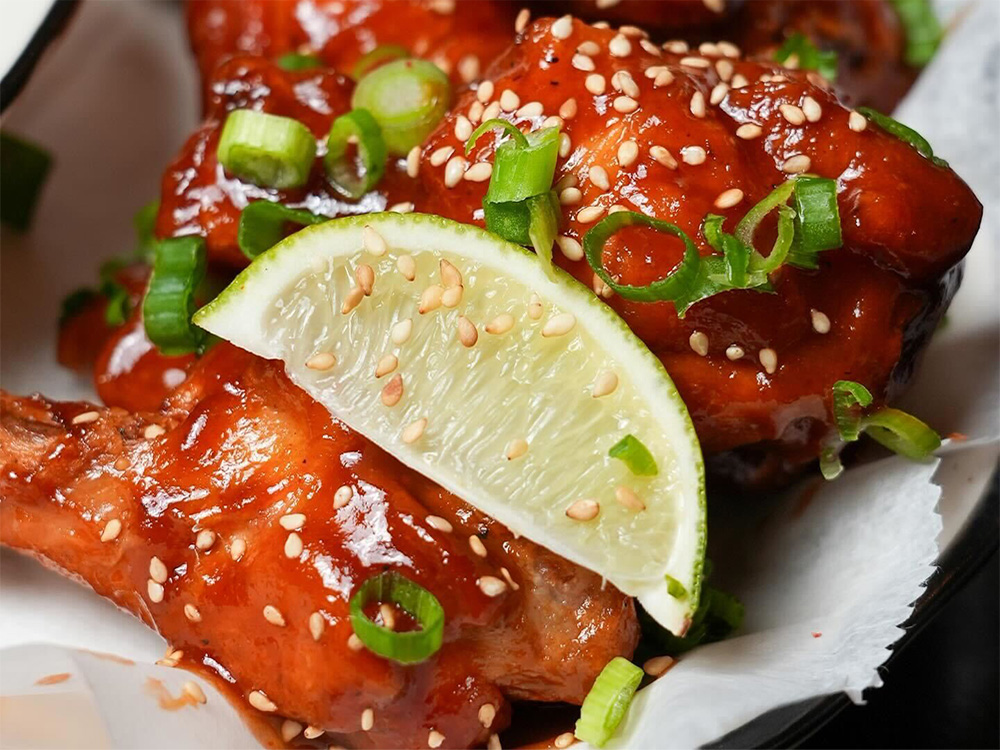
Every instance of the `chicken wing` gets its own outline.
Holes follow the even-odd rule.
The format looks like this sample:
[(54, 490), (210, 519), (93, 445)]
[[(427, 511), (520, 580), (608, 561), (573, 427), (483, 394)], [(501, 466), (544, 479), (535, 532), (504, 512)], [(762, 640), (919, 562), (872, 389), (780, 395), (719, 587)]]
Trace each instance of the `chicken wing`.
[[(329, 732), (329, 740), (361, 747), (426, 747), (431, 732), (443, 734), (445, 746), (463, 747), (483, 743), (509, 721), (509, 699), (581, 702), (600, 669), (615, 655), (631, 656), (639, 635), (633, 602), (589, 573), (520, 538), (400, 464), (337, 421), (286, 378), (279, 366), (221, 343), (202, 359), (160, 412), (143, 414), (3, 395), (0, 427), (0, 536), (5, 544), (32, 555), (87, 584), (161, 633), (182, 655), (181, 664), (211, 676), (241, 704)], [(360, 583), (383, 570), (396, 570), (433, 592), (446, 612), (444, 645), (429, 661), (405, 667), (369, 652), (352, 637), (347, 602)]]

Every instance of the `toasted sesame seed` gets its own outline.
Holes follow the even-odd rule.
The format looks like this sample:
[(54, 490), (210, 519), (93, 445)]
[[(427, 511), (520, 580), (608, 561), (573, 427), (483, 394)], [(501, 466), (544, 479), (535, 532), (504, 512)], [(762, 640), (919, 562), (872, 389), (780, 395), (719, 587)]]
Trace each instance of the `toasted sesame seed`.
[(348, 485), (342, 485), (335, 491), (333, 504), (336, 511), (344, 507), (349, 503), (353, 497), (353, 489)]
[(556, 127), (561, 128), (564, 126), (564, 122), (562, 118), (558, 116), (549, 116), (541, 123), (541, 128), (545, 128)]
[(561, 235), (556, 237), (556, 243), (563, 255), (569, 260), (574, 261), (578, 261), (583, 259), (584, 255), (583, 249), (581, 243), (574, 238), (565, 235)]
[(667, 66), (659, 65), (654, 65), (646, 68), (643, 72), (644, 76), (649, 79), (655, 79), (660, 73), (668, 70)]
[(592, 205), (579, 210), (576, 215), (576, 221), (585, 224), (595, 222), (604, 214), (605, 210), (603, 206), (596, 205)]
[(803, 100), (802, 105), (802, 110), (807, 120), (813, 123), (818, 122), (822, 116), (822, 107), (815, 99), (810, 96), (806, 96)]
[(613, 107), (618, 113), (627, 114), (635, 111), (639, 106), (637, 101), (630, 97), (622, 95), (615, 98), (613, 102)]
[(482, 116), (482, 120), (485, 121), (497, 118), (501, 110), (499, 101), (494, 101), (486, 106)]
[(412, 444), (421, 438), (425, 431), (428, 422), (427, 418), (420, 418), (407, 426), (401, 433), (401, 438), (405, 444)]
[(392, 373), (398, 367), (398, 358), (393, 354), (389, 353), (381, 357), (377, 363), (374, 374), (376, 378), (380, 378), (387, 374)]
[(263, 615), (266, 621), (271, 624), (277, 626), (282, 627), (286, 624), (283, 616), (279, 610), (272, 605), (268, 604), (263, 609)]
[(296, 559), (302, 554), (304, 547), (301, 537), (295, 532), (291, 532), (286, 539), (284, 546), (284, 553), (287, 559)]
[(724, 191), (715, 199), (714, 206), (720, 209), (726, 209), (734, 207), (743, 201), (744, 197), (744, 192), (738, 188), (731, 188)]
[(716, 43), (708, 41), (699, 44), (698, 49), (700, 54), (708, 56), (718, 56), (721, 54)]
[(307, 739), (315, 739), (319, 737), (326, 731), (318, 727), (312, 725), (308, 725), (303, 732), (303, 736)]
[(100, 540), (103, 542), (107, 542), (115, 540), (119, 535), (122, 529), (122, 522), (118, 519), (110, 519), (107, 523), (101, 533)]
[(439, 260), (439, 273), (443, 284), (446, 287), (460, 286), (463, 282), (463, 278), (461, 273), (455, 265), (446, 259)]
[(490, 179), (492, 172), (492, 164), (488, 162), (480, 162), (472, 165), (464, 174), (464, 179), (471, 182), (483, 182)]
[(665, 69), (660, 73), (658, 74), (654, 80), (654, 88), (661, 88), (670, 85), (674, 80), (674, 76), (670, 70)]
[(566, 120), (572, 119), (577, 114), (578, 106), (575, 98), (570, 98), (563, 102), (558, 111), (559, 116)]
[(167, 581), (168, 575), (168, 570), (166, 566), (157, 556), (152, 556), (149, 565), (149, 572), (150, 578), (158, 583), (163, 583)]
[(594, 56), (599, 54), (601, 50), (600, 45), (590, 39), (577, 46), (576, 51), (581, 54), (588, 56)]
[(515, 322), (513, 316), (508, 313), (502, 313), (491, 320), (485, 327), (485, 331), (490, 334), (499, 335), (506, 333), (512, 329)]
[(514, 581), (509, 571), (506, 567), (501, 567), (500, 571), (505, 581), (511, 589), (515, 591), (519, 590), (520, 586)]
[(196, 536), (195, 544), (196, 548), (202, 551), (207, 551), (213, 546), (216, 540), (217, 536), (214, 531), (207, 529), (202, 529)]
[(442, 517), (434, 515), (428, 515), (425, 519), (428, 525), (437, 530), (446, 533), (450, 533), (453, 531), (453, 527), (451, 523)]
[(676, 661), (670, 656), (665, 655), (653, 657), (644, 662), (643, 669), (645, 673), (653, 677), (661, 677)]
[(341, 313), (346, 315), (358, 306), (365, 296), (364, 291), (360, 286), (354, 286), (349, 291), (345, 297), (341, 307)]
[(714, 86), (710, 94), (709, 103), (714, 106), (719, 105), (726, 97), (730, 88), (725, 82), (720, 82)]
[(513, 460), (526, 454), (529, 448), (529, 443), (524, 438), (516, 438), (508, 443), (505, 450), (505, 455), (508, 460)]
[(759, 361), (768, 374), (772, 374), (776, 371), (777, 365), (777, 354), (775, 350), (771, 348), (765, 348), (760, 350), (759, 355)]
[(166, 433), (166, 430), (158, 424), (149, 424), (144, 430), (143, 434), (145, 439), (150, 440), (154, 439)]
[(481, 539), (475, 535), (471, 535), (468, 540), (470, 548), (474, 554), (485, 559), (488, 553)]
[(608, 45), (609, 52), (611, 56), (619, 58), (628, 57), (632, 51), (632, 47), (631, 43), (627, 37), (620, 33), (612, 38)]
[(382, 603), (379, 607), (379, 614), (382, 622), (382, 626), (389, 630), (395, 630), (396, 618), (393, 606), (387, 603)]
[(401, 275), (408, 281), (412, 281), (415, 279), (416, 267), (415, 261), (411, 255), (403, 254), (397, 259), (396, 266)]
[(570, 137), (566, 132), (561, 132), (559, 138), (559, 156), (564, 158), (569, 155), (572, 146)]
[(723, 40), (718, 42), (717, 45), (719, 52), (727, 57), (734, 58), (740, 57), (741, 53), (740, 48), (736, 45), (728, 41)]
[(697, 354), (701, 356), (707, 356), (709, 349), (709, 340), (706, 334), (700, 331), (694, 331), (689, 337), (689, 344), (692, 350)]
[(762, 130), (759, 125), (751, 123), (747, 123), (740, 126), (736, 131), (737, 138), (738, 137), (745, 140), (749, 140), (757, 138), (762, 134)]
[(240, 537), (235, 537), (230, 544), (230, 556), (232, 560), (237, 562), (242, 558), (246, 551), (247, 545), (244, 539)]
[(848, 124), (850, 129), (855, 132), (863, 132), (867, 127), (868, 120), (860, 113), (856, 111), (851, 111), (849, 115)]
[(307, 360), (305, 364), (308, 369), (323, 371), (333, 368), (336, 363), (336, 357), (332, 354), (328, 352), (321, 352), (313, 355)]
[(370, 731), (374, 724), (374, 712), (372, 708), (367, 708), (362, 712), (361, 719), (361, 727), (362, 731)]
[(826, 334), (830, 331), (831, 325), (829, 318), (825, 313), (815, 309), (811, 309), (810, 314), (813, 329), (818, 333), (822, 334)]
[(460, 303), (464, 293), (464, 288), (461, 284), (456, 286), (451, 286), (445, 289), (442, 295), (442, 304), (444, 307), (449, 309), (457, 307), (459, 303)]
[(678, 62), (681, 66), (699, 69), (706, 69), (711, 67), (711, 62), (705, 58), (693, 56), (687, 56), (689, 57), (684, 57)]
[(384, 255), (387, 250), (387, 245), (384, 239), (374, 228), (369, 225), (364, 225), (362, 232), (362, 245), (364, 250), (373, 255), (378, 256)]
[(150, 579), (147, 582), (147, 594), (151, 602), (156, 603), (162, 602), (164, 595), (164, 588), (162, 584)]
[(520, 97), (515, 92), (510, 89), (507, 89), (502, 92), (499, 101), (501, 109), (506, 112), (512, 112), (518, 109), (520, 105)]
[(77, 415), (70, 421), (74, 425), (78, 425), (91, 423), (97, 421), (100, 415), (98, 411), (88, 411)]
[(461, 156), (453, 156), (447, 163), (445, 168), (444, 181), (445, 186), (449, 188), (453, 188), (462, 180), (467, 164), (466, 160)]
[(263, 712), (276, 712), (277, 706), (261, 691), (255, 690), (248, 693), (248, 701), (252, 707)]
[(486, 596), (495, 597), (504, 593), (507, 589), (507, 584), (502, 580), (493, 576), (483, 576), (477, 582), (478, 587)]
[(463, 115), (459, 115), (456, 119), (454, 130), (454, 134), (457, 139), (463, 143), (468, 140), (472, 133), (473, 127), (471, 123), (467, 117)]
[(662, 57), (662, 50), (647, 39), (643, 38), (638, 42), (644, 51), (656, 57)]
[(444, 146), (437, 149), (430, 155), (429, 160), (432, 166), (438, 167), (445, 163), (451, 156), (454, 152), (454, 148), (450, 146)]
[(526, 8), (522, 8), (519, 12), (515, 20), (515, 32), (519, 34), (523, 32), (527, 26), (530, 20), (530, 11)]
[(536, 293), (532, 293), (529, 299), (528, 308), (528, 315), (532, 320), (536, 320), (540, 319), (543, 313), (543, 306), (540, 298)]
[(595, 499), (579, 499), (572, 503), (565, 511), (566, 516), (572, 519), (582, 521), (590, 521), (597, 517), (600, 511), (600, 505)]
[(600, 166), (591, 166), (589, 169), (588, 174), (590, 181), (602, 191), (606, 191), (610, 189), (610, 182), (606, 170)]
[(786, 121), (793, 125), (797, 126), (803, 124), (806, 120), (806, 116), (802, 109), (799, 106), (791, 104), (783, 104), (778, 107), (780, 112)]
[(478, 78), (480, 71), (480, 61), (477, 56), (470, 54), (463, 57), (458, 61), (457, 70), (463, 82), (470, 83)]
[(726, 357), (732, 361), (740, 360), (745, 354), (744, 349), (738, 345), (732, 343), (726, 350)]
[(403, 395), (404, 387), (402, 375), (398, 373), (391, 378), (381, 390), (381, 400), (384, 405), (388, 407), (394, 406), (399, 402)]
[(707, 157), (705, 149), (700, 146), (688, 146), (681, 149), (682, 159), (686, 164), (694, 166), (703, 164)]
[(281, 729), (281, 735), (284, 742), (289, 742), (300, 734), (303, 728), (301, 724), (290, 719), (286, 719), (282, 722)]
[(582, 193), (577, 187), (567, 187), (559, 193), (560, 205), (577, 205), (582, 199)]
[(619, 147), (617, 153), (618, 164), (622, 167), (626, 167), (630, 166), (637, 160), (639, 152), (638, 144), (633, 140), (629, 140), (622, 143)]
[(413, 147), (408, 153), (406, 159), (406, 172), (409, 177), (414, 178), (418, 177), (422, 151), (420, 145)]
[(434, 284), (424, 289), (421, 295), (418, 306), (418, 313), (422, 315), (432, 311), (440, 307), (444, 290), (442, 286)]
[(364, 644), (361, 640), (355, 633), (351, 633), (347, 641), (348, 648), (353, 651), (360, 651), (364, 648)]
[(731, 88), (736, 89), (741, 89), (749, 85), (747, 78), (741, 74), (737, 74), (733, 76), (731, 83)]
[(314, 641), (319, 641), (325, 629), (325, 621), (322, 615), (319, 611), (312, 612), (308, 619), (308, 628)]
[(644, 510), (646, 506), (634, 491), (627, 487), (622, 485), (617, 487), (615, 491), (615, 498), (618, 503), (629, 510), (638, 511)]
[(482, 120), (482, 116), (485, 110), (485, 106), (477, 100), (478, 101), (473, 102), (468, 111), (468, 119), (474, 124), (478, 123)]
[(730, 60), (722, 58), (716, 61), (715, 66), (717, 74), (722, 81), (728, 83), (732, 78), (734, 71), (734, 65)]
[(606, 89), (606, 80), (604, 76), (598, 73), (594, 73), (587, 76), (585, 80), (585, 87), (588, 92), (594, 95), (602, 95)]
[(576, 738), (573, 732), (564, 732), (555, 738), (553, 745), (557, 748), (563, 750), (576, 743)]
[(188, 603), (183, 606), (183, 611), (187, 619), (192, 622), (201, 622), (202, 618), (200, 612), (194, 604)]
[(358, 285), (366, 296), (371, 296), (375, 280), (375, 273), (373, 268), (367, 264), (359, 264), (355, 270), (355, 279)]
[(502, 750), (502, 746), (498, 734), (492, 732), (488, 739), (487, 746), (487, 750)]
[(412, 331), (412, 319), (407, 318), (400, 321), (393, 325), (390, 335), (392, 342), (400, 346), (409, 339)]
[(595, 273), (592, 279), (592, 288), (597, 295), (603, 298), (610, 298), (613, 294), (613, 290)]
[(485, 703), (478, 709), (478, 720), (484, 728), (490, 728), (494, 721), (497, 713), (496, 708), (492, 703)]
[(592, 386), (592, 397), (599, 398), (611, 394), (616, 390), (619, 380), (617, 375), (614, 371), (606, 370), (598, 374)]
[(478, 84), (476, 91), (477, 100), (484, 105), (488, 104), (492, 98), (495, 90), (493, 81), (485, 80)]
[(429, 748), (439, 748), (443, 743), (445, 739), (445, 736), (437, 730), (431, 730), (428, 735), (427, 743)]
[(207, 702), (207, 698), (201, 686), (192, 681), (186, 681), (182, 687), (182, 692), (200, 704), (204, 704)]
[(593, 59), (587, 55), (578, 53), (578, 54), (573, 55), (571, 62), (572, 65), (575, 69), (587, 72), (591, 72), (595, 70), (596, 66)]
[(551, 317), (544, 325), (541, 332), (543, 337), (556, 337), (564, 335), (568, 333), (575, 327), (576, 321), (575, 317), (572, 313), (564, 312)]
[(701, 91), (696, 91), (692, 96), (690, 101), (689, 108), (692, 115), (698, 118), (703, 118), (706, 113), (706, 105), (704, 96)]
[(572, 17), (569, 15), (565, 15), (553, 22), (550, 30), (553, 37), (561, 40), (569, 38), (572, 33)]
[(800, 174), (809, 170), (811, 166), (811, 158), (805, 155), (800, 154), (787, 158), (782, 165), (782, 169), (785, 173), (794, 174)]
[(655, 145), (650, 148), (650, 155), (656, 162), (672, 170), (676, 170), (678, 165), (676, 160), (666, 147)]

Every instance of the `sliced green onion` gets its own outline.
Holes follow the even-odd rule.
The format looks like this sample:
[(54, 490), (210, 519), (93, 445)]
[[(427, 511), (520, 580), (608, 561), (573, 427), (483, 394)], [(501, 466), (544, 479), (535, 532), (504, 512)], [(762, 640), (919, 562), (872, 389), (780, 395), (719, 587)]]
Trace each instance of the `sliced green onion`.
[(245, 109), (232, 111), (228, 116), (220, 137), (217, 153), (219, 162), (233, 175), (261, 186), (282, 189), (302, 186), (307, 181), (316, 152), (316, 140), (307, 127), (294, 119)]
[(789, 207), (783, 205), (778, 207), (778, 230), (776, 239), (771, 251), (766, 258), (755, 252), (751, 256), (750, 267), (751, 273), (761, 273), (767, 276), (786, 262), (795, 238), (795, 223), (796, 213)]
[(61, 301), (59, 320), (59, 327), (63, 326), (67, 321), (75, 317), (81, 313), (93, 302), (101, 296), (95, 289), (87, 287), (82, 287), (71, 292)]
[(356, 82), (372, 71), (382, 65), (398, 59), (411, 57), (410, 52), (403, 46), (391, 44), (385, 44), (376, 47), (359, 58), (352, 70), (351, 76)]
[(907, 64), (916, 67), (921, 67), (927, 64), (937, 51), (943, 36), (943, 32), (930, 0), (891, 0), (904, 28), (906, 36), (906, 47), (904, 53), (904, 59)]
[(558, 156), (559, 140), (559, 129), (554, 127), (542, 129), (525, 135), (507, 121), (496, 119), (487, 121), (478, 127), (466, 143), (466, 154), (469, 153), (482, 134), (489, 130), (499, 128), (512, 135), (512, 139), (501, 144), (496, 150), (491, 177), (485, 200), (494, 203), (509, 203), (550, 192)]
[[(619, 211), (607, 216), (587, 232), (584, 238), (583, 247), (589, 265), (610, 288), (625, 299), (648, 302), (663, 300), (672, 300), (680, 298), (697, 278), (700, 261), (698, 250), (689, 237), (676, 225), (635, 212)], [(629, 226), (644, 226), (679, 238), (683, 242), (685, 250), (682, 260), (666, 277), (644, 286), (627, 285), (616, 282), (603, 267), (603, 247), (613, 234)]]
[[(358, 199), (371, 190), (384, 175), (387, 153), (386, 146), (380, 127), (369, 111), (362, 109), (354, 109), (346, 114), (336, 118), (332, 124), (327, 141), (327, 153), (324, 157), (324, 163), (329, 180), (338, 191), (349, 198)], [(353, 145), (357, 150), (357, 159), (348, 158)]]
[(821, 473), (824, 478), (828, 481), (832, 481), (840, 476), (844, 472), (844, 467), (840, 459), (840, 451), (839, 446), (827, 446), (822, 449), (819, 460)]
[(24, 231), (29, 228), (39, 197), (52, 163), (51, 155), (40, 146), (5, 132), (0, 132), (0, 193), (3, 197), (0, 203), (0, 222), (19, 231)]
[(794, 192), (796, 185), (796, 179), (790, 179), (780, 185), (759, 202), (752, 207), (738, 223), (734, 232), (735, 236), (749, 246), (754, 247), (755, 234), (760, 224), (769, 213), (780, 206), (785, 205)]
[(277, 58), (276, 64), (284, 70), (292, 72), (322, 67), (322, 62), (316, 55), (291, 52), (284, 54)]
[(646, 446), (634, 435), (628, 434), (615, 444), (609, 451), (609, 457), (623, 461), (632, 473), (638, 476), (654, 476), (658, 474), (658, 467), (654, 458)]
[(529, 145), (528, 140), (524, 133), (511, 122), (503, 119), (495, 118), (481, 123), (472, 133), (465, 145), (465, 154), (467, 157), (481, 136), (485, 133), (491, 130), (499, 129), (510, 135), (518, 148), (527, 148)]
[(196, 235), (163, 240), (158, 243), (153, 269), (143, 304), (143, 319), (147, 337), (164, 355), (171, 356), (189, 353), (197, 350), (204, 340), (204, 332), (191, 323), (191, 317), (195, 311), (195, 291), (204, 278), (206, 267), (206, 249), (204, 240)]
[(369, 110), (380, 126), (390, 155), (405, 156), (414, 146), (420, 145), (445, 115), (451, 99), (451, 87), (447, 76), (431, 62), (414, 59), (392, 61), (373, 70), (359, 80), (352, 97), (352, 107)]
[(941, 445), (940, 436), (921, 420), (903, 411), (889, 407), (885, 407), (862, 418), (862, 430), (870, 437), (894, 452), (912, 460), (919, 461), (927, 460)]
[(551, 270), (552, 264), (552, 249), (559, 227), (559, 219), (561, 215), (559, 199), (555, 191), (551, 191), (525, 200), (529, 216), (528, 235), (530, 242), (536, 253), (542, 260), (547, 270)]
[(903, 141), (937, 165), (943, 167), (949, 167), (948, 162), (935, 156), (929, 142), (915, 130), (901, 123), (893, 118), (883, 114), (869, 107), (858, 107), (857, 111), (869, 120), (890, 134)]
[(278, 243), (285, 236), (287, 223), (302, 226), (318, 224), (328, 220), (328, 217), (320, 216), (305, 210), (291, 209), (281, 204), (263, 200), (250, 203), (241, 213), (238, 230), (238, 245), (245, 256), (251, 260)]
[[(367, 579), (352, 596), (350, 602), (350, 620), (355, 633), (368, 649), (381, 656), (403, 664), (410, 664), (424, 661), (439, 650), (443, 641), (444, 619), (444, 610), (435, 596), (421, 586), (396, 572), (388, 571)], [(364, 607), (374, 602), (395, 604), (415, 619), (420, 626), (419, 630), (397, 632), (377, 624), (365, 614)]]
[(838, 69), (838, 57), (835, 51), (820, 51), (809, 38), (797, 32), (790, 36), (775, 53), (774, 57), (776, 61), (783, 64), (793, 55), (797, 57), (799, 69), (818, 71), (826, 79), (831, 82), (836, 80)]
[(575, 726), (575, 735), (578, 739), (600, 748), (611, 738), (626, 714), (643, 676), (643, 670), (622, 657), (615, 657), (607, 664), (599, 675), (583, 703), (580, 716)]
[(668, 594), (677, 599), (684, 599), (687, 595), (687, 589), (683, 584), (671, 575), (667, 574), (665, 577), (667, 585)]
[(855, 441), (859, 438), (861, 427), (861, 419), (856, 407), (867, 408), (873, 401), (873, 397), (869, 390), (857, 382), (845, 380), (839, 380), (833, 386), (834, 417), (841, 439), (847, 442)]
[(800, 177), (795, 180), (794, 200), (795, 204), (795, 237), (787, 262), (798, 267), (814, 269), (819, 267), (817, 256), (819, 252), (842, 247), (842, 232), (837, 197), (837, 184), (835, 180), (815, 177)]
[(155, 226), (160, 204), (158, 200), (154, 200), (144, 206), (133, 215), (133, 224), (136, 235), (137, 244), (134, 256), (150, 264), (155, 256), (156, 245)]

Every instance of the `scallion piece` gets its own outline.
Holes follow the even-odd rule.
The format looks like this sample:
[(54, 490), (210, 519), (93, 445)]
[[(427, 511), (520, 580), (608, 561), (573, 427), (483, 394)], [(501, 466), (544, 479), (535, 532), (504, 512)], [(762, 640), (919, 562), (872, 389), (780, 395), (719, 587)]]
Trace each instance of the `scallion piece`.
[(845, 380), (841, 380), (834, 383), (833, 390), (834, 416), (841, 439), (847, 442), (855, 441), (859, 438), (861, 427), (861, 420), (858, 410), (858, 406), (862, 409), (870, 406), (873, 401), (873, 396), (867, 388), (857, 382)]
[(789, 36), (784, 43), (775, 53), (774, 57), (776, 61), (783, 64), (794, 55), (797, 59), (799, 69), (818, 71), (826, 79), (832, 82), (836, 80), (838, 68), (838, 57), (835, 51), (820, 51), (807, 36), (797, 32)]
[(524, 201), (527, 206), (529, 215), (528, 236), (531, 245), (547, 269), (551, 269), (552, 263), (552, 248), (557, 235), (560, 215), (560, 205), (557, 194), (553, 190), (543, 194), (529, 198)]
[(328, 217), (320, 216), (305, 210), (289, 208), (281, 204), (263, 200), (251, 203), (241, 212), (237, 238), (240, 249), (247, 258), (252, 260), (279, 242), (285, 235), (286, 224), (304, 226), (317, 224), (327, 221)]
[(478, 127), (466, 143), (466, 155), (470, 152), (481, 135), (489, 130), (500, 128), (514, 137), (496, 148), (492, 173), (485, 200), (494, 203), (508, 203), (547, 193), (551, 190), (558, 155), (559, 128), (545, 128), (526, 135), (505, 120), (489, 120)]
[(682, 583), (671, 575), (667, 574), (665, 577), (667, 585), (667, 590), (669, 595), (677, 599), (684, 599), (687, 595), (687, 589)]
[(0, 132), (0, 193), (3, 197), (0, 203), (0, 222), (19, 231), (24, 231), (29, 228), (39, 197), (52, 163), (52, 158), (48, 152), (39, 146), (5, 132)]
[(815, 177), (800, 177), (795, 180), (794, 200), (795, 208), (795, 228), (794, 241), (787, 259), (788, 264), (811, 269), (818, 268), (817, 256), (819, 252), (842, 247), (842, 232), (837, 199), (837, 184), (835, 180)]
[(385, 44), (376, 47), (359, 58), (352, 70), (351, 76), (356, 82), (372, 71), (382, 65), (395, 60), (412, 57), (410, 52), (402, 46), (393, 44)]
[(293, 72), (318, 68), (322, 66), (322, 62), (316, 55), (291, 52), (284, 54), (277, 58), (276, 64), (284, 70)]
[(82, 287), (71, 292), (61, 301), (59, 320), (59, 327), (63, 326), (67, 321), (75, 317), (81, 313), (93, 302), (101, 296), (95, 289), (87, 287)]
[(858, 107), (857, 111), (869, 120), (885, 131), (908, 144), (921, 154), (938, 166), (948, 168), (948, 162), (935, 156), (929, 142), (915, 130), (903, 124), (891, 117), (883, 114), (869, 107)]
[(658, 474), (658, 467), (654, 458), (646, 446), (634, 435), (628, 434), (615, 444), (609, 451), (609, 457), (623, 461), (632, 474), (639, 476), (654, 476)]
[(940, 436), (921, 420), (903, 411), (889, 407), (885, 407), (862, 418), (862, 429), (867, 435), (895, 453), (915, 461), (927, 460), (941, 445)]
[(137, 244), (134, 256), (150, 264), (155, 256), (156, 241), (155, 236), (155, 226), (160, 204), (158, 200), (154, 200), (144, 206), (133, 215), (133, 225), (135, 229)]
[[(384, 174), (387, 156), (386, 145), (380, 128), (371, 113), (363, 109), (353, 109), (348, 113), (336, 118), (332, 124), (327, 141), (327, 153), (324, 157), (324, 164), (328, 178), (337, 191), (351, 199), (361, 198), (379, 182)], [(356, 148), (356, 155), (352, 153)]]
[[(444, 610), (436, 597), (420, 585), (393, 571), (387, 571), (366, 580), (350, 598), (350, 620), (355, 633), (368, 649), (381, 656), (403, 664), (412, 664), (426, 660), (440, 649), (443, 638), (444, 622)], [(420, 626), (419, 630), (397, 632), (377, 624), (365, 614), (364, 608), (374, 602), (395, 604), (416, 620)]]
[[(587, 232), (583, 241), (583, 247), (587, 261), (596, 274), (614, 291), (622, 297), (631, 300), (647, 302), (680, 299), (697, 279), (700, 261), (698, 250), (690, 238), (676, 225), (635, 212), (619, 211), (607, 216)], [(665, 234), (673, 235), (681, 240), (684, 246), (684, 254), (681, 260), (667, 276), (644, 286), (627, 285), (616, 282), (603, 267), (603, 248), (612, 235), (629, 226), (644, 226)]]
[(218, 160), (231, 174), (260, 186), (281, 189), (300, 187), (306, 183), (316, 154), (316, 140), (307, 127), (294, 119), (246, 109), (232, 111), (228, 116), (220, 137), (217, 153)]
[(601, 747), (611, 738), (626, 714), (643, 676), (643, 670), (622, 657), (615, 657), (604, 667), (584, 700), (574, 733), (577, 738), (597, 747)]
[(398, 156), (406, 155), (413, 147), (421, 144), (445, 115), (451, 99), (451, 87), (447, 76), (431, 62), (414, 59), (392, 61), (373, 70), (359, 80), (352, 97), (352, 108), (368, 110), (379, 124), (389, 153)]
[(131, 311), (131, 297), (126, 288), (119, 282), (117, 277), (118, 273), (128, 265), (128, 261), (121, 258), (113, 258), (101, 264), (99, 271), (99, 277), (100, 281), (99, 292), (106, 300), (104, 316), (106, 324), (113, 328), (123, 325)]
[(171, 356), (189, 353), (197, 350), (204, 340), (204, 332), (192, 324), (191, 318), (195, 310), (195, 292), (204, 277), (206, 268), (206, 249), (204, 240), (196, 235), (163, 240), (158, 243), (153, 267), (143, 304), (143, 319), (147, 337), (164, 355)]
[(906, 45), (903, 58), (907, 64), (916, 67), (921, 67), (927, 64), (935, 54), (943, 36), (942, 30), (930, 0), (891, 0), (904, 28), (906, 36)]

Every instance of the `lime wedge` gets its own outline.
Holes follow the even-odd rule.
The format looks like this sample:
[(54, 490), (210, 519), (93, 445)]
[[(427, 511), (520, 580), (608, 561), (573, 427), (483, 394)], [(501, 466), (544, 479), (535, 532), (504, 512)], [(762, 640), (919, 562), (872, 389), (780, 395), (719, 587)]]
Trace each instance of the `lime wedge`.
[[(536, 255), (479, 229), (429, 215), (385, 213), (339, 219), (301, 230), (260, 256), (194, 318), (199, 326), (261, 357), (282, 360), (291, 379), (328, 408), (331, 413), (402, 461), (518, 533), (593, 571), (638, 600), (659, 623), (674, 633), (684, 633), (698, 602), (706, 533), (702, 455), (688, 414), (662, 364), (612, 310), (566, 273), (548, 274)], [(652, 455), (654, 473), (633, 474), (629, 462), (608, 454), (628, 434)]]

